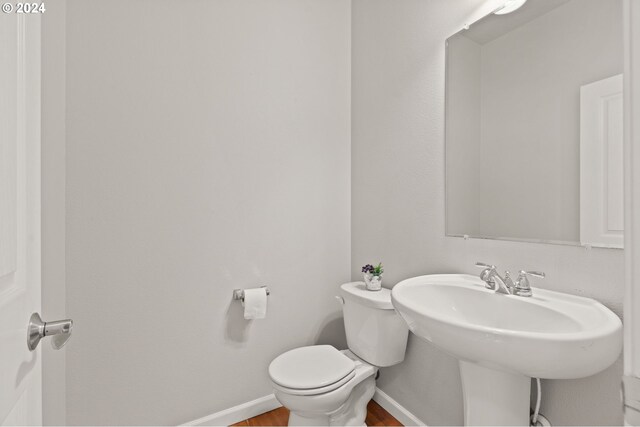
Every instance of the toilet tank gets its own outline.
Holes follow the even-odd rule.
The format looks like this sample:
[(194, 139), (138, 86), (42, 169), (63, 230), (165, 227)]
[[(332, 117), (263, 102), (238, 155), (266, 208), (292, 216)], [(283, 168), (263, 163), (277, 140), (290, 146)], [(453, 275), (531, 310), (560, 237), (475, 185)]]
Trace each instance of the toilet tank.
[(360, 358), (374, 366), (385, 367), (397, 364), (404, 360), (409, 330), (405, 322), (392, 306), (390, 290), (383, 288), (379, 291), (367, 291), (364, 282), (350, 282), (342, 285), (340, 293), (343, 299), (343, 311), (346, 336), (349, 349)]

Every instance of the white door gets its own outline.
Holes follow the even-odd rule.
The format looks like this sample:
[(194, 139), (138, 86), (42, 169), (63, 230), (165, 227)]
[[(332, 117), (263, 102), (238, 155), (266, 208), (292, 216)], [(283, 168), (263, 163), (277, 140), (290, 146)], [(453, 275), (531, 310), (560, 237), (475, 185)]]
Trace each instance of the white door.
[(40, 16), (0, 13), (0, 425), (42, 425), (41, 394), (41, 349), (30, 352), (27, 346), (27, 326), (31, 313), (40, 311), (40, 74)]
[(621, 74), (582, 86), (580, 92), (580, 242), (584, 245), (618, 248), (624, 248), (624, 180), (623, 165), (624, 161), (623, 112), (623, 75)]

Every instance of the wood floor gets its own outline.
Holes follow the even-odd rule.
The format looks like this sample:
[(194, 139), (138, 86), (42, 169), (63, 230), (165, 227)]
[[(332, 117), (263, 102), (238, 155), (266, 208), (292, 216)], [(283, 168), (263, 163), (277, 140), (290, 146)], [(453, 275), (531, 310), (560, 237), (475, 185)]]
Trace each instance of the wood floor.
[[(286, 426), (288, 421), (289, 412), (284, 406), (249, 419), (239, 422), (233, 426)], [(372, 399), (367, 406), (367, 416), (365, 421), (368, 426), (402, 426), (402, 424)]]

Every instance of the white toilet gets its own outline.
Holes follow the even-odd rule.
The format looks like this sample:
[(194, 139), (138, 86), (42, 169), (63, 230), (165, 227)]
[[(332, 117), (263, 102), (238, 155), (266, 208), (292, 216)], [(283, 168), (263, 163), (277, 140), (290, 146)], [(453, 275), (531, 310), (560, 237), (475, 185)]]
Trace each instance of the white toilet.
[(290, 410), (289, 425), (344, 426), (364, 425), (368, 403), (375, 393), (375, 378), (379, 367), (391, 366), (404, 361), (408, 332), (407, 325), (393, 307), (391, 301), (391, 292), (384, 288), (380, 291), (367, 291), (363, 282), (342, 284), (340, 293), (343, 309), (346, 334), (349, 350), (340, 351), (330, 345), (320, 345), (297, 348), (278, 356), (269, 366), (269, 373), (277, 400)]

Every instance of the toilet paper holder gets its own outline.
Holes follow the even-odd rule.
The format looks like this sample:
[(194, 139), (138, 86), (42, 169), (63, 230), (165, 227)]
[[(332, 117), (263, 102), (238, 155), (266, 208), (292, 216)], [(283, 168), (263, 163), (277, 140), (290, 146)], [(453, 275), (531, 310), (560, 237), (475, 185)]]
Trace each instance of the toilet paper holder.
[[(234, 289), (233, 292), (233, 300), (240, 300), (244, 302), (244, 289)], [(261, 286), (261, 288), (265, 288), (266, 290), (266, 296), (270, 295), (270, 290), (266, 287), (268, 286)]]

